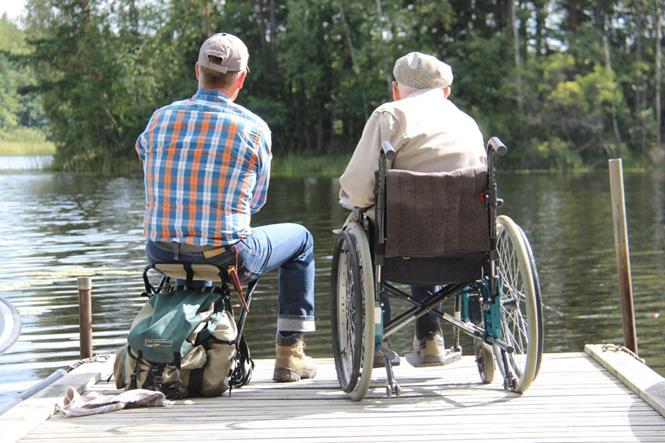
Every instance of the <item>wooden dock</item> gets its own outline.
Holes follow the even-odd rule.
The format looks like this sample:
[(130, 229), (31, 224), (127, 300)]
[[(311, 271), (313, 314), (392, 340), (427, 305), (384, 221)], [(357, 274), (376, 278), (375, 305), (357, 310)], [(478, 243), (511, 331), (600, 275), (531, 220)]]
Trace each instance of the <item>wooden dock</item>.
[[(115, 386), (103, 379), (112, 362), (83, 365), (44, 393), (28, 400), (0, 417), (0, 441), (51, 442), (146, 442), (218, 441), (323, 442), (451, 441), (570, 442), (665, 442), (665, 380), (627, 354), (616, 352), (606, 358), (596, 356), (609, 370), (585, 353), (545, 354), (539, 376), (526, 394), (522, 396), (503, 390), (498, 372), (493, 384), (480, 384), (474, 360), (470, 356), (443, 368), (413, 368), (404, 361), (395, 371), (403, 391), (400, 398), (385, 398), (385, 370), (376, 368), (373, 373), (375, 383), (367, 398), (360, 402), (351, 402), (337, 386), (332, 359), (317, 359), (318, 375), (314, 380), (288, 384), (271, 383), (273, 360), (259, 360), (251, 384), (235, 391), (232, 396), (177, 401), (165, 408), (132, 409), (78, 418), (49, 417), (58, 392), (68, 383), (83, 385), (83, 390), (112, 391)], [(636, 372), (638, 380), (627, 381), (636, 394), (621, 381), (622, 371)]]

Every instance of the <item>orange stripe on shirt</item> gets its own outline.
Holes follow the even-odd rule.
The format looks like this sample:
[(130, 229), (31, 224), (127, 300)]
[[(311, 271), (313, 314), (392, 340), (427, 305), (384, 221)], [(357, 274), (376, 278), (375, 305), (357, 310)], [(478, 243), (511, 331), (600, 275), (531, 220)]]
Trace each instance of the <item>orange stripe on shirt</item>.
[[(237, 130), (237, 123), (230, 123), (224, 147), (224, 151), (222, 154), (222, 159), (220, 167), (221, 172), (218, 184), (218, 189), (222, 190), (225, 189), (227, 178), (227, 174), (231, 164), (233, 149), (235, 142), (235, 137)], [(221, 223), (223, 216), (224, 206), (224, 201), (220, 201), (217, 206), (216, 223), (214, 233), (221, 237), (222, 226)], [(219, 194), (222, 198), (225, 194), (221, 192)]]
[(184, 111), (176, 111), (176, 119), (173, 126), (173, 131), (172, 138), (167, 143), (167, 157), (165, 161), (164, 174), (164, 194), (162, 199), (164, 203), (163, 213), (164, 217), (162, 221), (162, 232), (172, 234), (169, 229), (170, 216), (169, 212), (171, 208), (170, 202), (171, 198), (171, 194), (170, 190), (172, 178), (174, 174), (173, 167), (173, 159), (177, 148), (175, 144), (179, 137), (183, 125), (182, 123), (185, 113)]
[(191, 176), (188, 211), (189, 217), (189, 225), (187, 228), (187, 233), (189, 237), (196, 237), (197, 220), (196, 216), (199, 209), (198, 197), (199, 193), (198, 187), (199, 183), (199, 172), (201, 165), (201, 158), (204, 150), (206, 138), (209, 129), (210, 121), (210, 116), (202, 120), (195, 146), (193, 157), (191, 164)]

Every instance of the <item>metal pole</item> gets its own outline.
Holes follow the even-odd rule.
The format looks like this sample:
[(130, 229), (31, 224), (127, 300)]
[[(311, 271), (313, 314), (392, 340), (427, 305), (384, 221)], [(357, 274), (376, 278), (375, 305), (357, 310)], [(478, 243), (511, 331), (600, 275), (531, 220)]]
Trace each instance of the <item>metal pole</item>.
[(80, 358), (83, 359), (92, 357), (92, 307), (91, 298), (92, 282), (90, 277), (79, 277), (78, 280), (79, 302), (79, 315), (80, 345)]
[(609, 159), (609, 172), (615, 248), (616, 255), (622, 324), (625, 346), (636, 354), (638, 353), (632, 285), (625, 205), (622, 166), (622, 159)]

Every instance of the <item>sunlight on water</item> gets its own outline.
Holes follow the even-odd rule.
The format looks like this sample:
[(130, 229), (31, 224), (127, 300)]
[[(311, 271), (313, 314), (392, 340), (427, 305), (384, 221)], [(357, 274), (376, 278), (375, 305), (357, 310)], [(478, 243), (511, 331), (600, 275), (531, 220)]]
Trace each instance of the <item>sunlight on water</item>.
[[(141, 178), (106, 178), (34, 172), (0, 172), (0, 191), (4, 202), (0, 218), (0, 244), (6, 257), (0, 274), (3, 282), (0, 296), (9, 300), (20, 312), (23, 324), (20, 339), (0, 357), (0, 393), (23, 390), (39, 379), (78, 359), (78, 297), (75, 277), (93, 277), (93, 341), (96, 352), (112, 352), (123, 343), (132, 319), (143, 304), (141, 273), (145, 263), (142, 221), (144, 198)], [(546, 352), (581, 351), (585, 343), (622, 343), (607, 177), (603, 172), (583, 175), (499, 175), (500, 193), (507, 203), (502, 210), (520, 224), (530, 238), (538, 264), (545, 307)], [(665, 266), (665, 177), (660, 173), (626, 175), (628, 220), (640, 353), (652, 367), (665, 374), (665, 297), (662, 271)], [(315, 236), (316, 260), (317, 332), (308, 338), (308, 351), (316, 356), (330, 356), (329, 276), (334, 238), (332, 230), (342, 224), (347, 212), (337, 205), (337, 186), (334, 178), (273, 179), (267, 206), (254, 218), (254, 225), (282, 222), (302, 222)], [(254, 357), (272, 357), (276, 319), (276, 273), (262, 278), (253, 303), (246, 332)], [(412, 328), (406, 327), (391, 342), (403, 356), (410, 348)]]

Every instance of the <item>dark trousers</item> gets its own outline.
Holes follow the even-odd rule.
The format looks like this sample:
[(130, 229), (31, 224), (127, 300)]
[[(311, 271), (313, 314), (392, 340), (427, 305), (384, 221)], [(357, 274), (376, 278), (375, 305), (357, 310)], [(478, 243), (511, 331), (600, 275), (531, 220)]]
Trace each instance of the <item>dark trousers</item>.
[[(441, 333), (439, 318), (435, 314), (427, 313), (416, 319), (416, 337), (420, 340), (432, 336), (437, 333)], [(422, 302), (435, 292), (441, 289), (441, 286), (411, 286), (411, 295), (417, 300)], [(388, 298), (384, 296), (383, 301), (383, 318), (384, 326), (390, 320), (391, 316), (390, 304)]]

